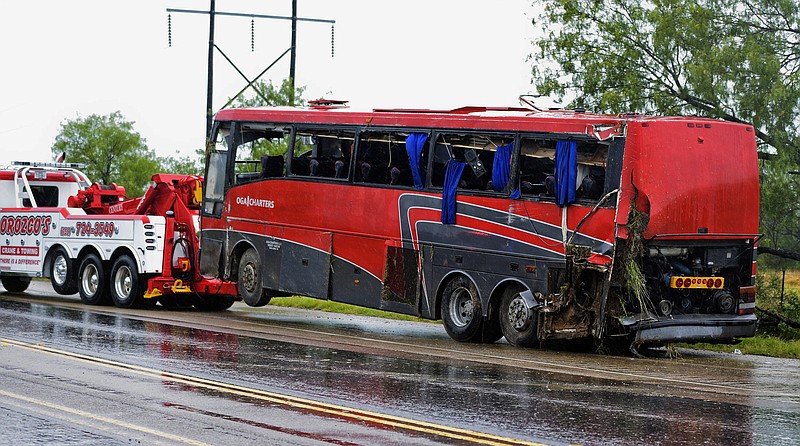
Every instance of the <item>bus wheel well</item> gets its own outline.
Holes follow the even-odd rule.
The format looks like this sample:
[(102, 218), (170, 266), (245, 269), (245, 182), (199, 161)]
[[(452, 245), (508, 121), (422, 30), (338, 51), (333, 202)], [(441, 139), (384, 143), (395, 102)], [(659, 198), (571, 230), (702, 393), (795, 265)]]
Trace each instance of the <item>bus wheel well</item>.
[(489, 311), (497, 311), (499, 308), (500, 300), (505, 292), (510, 289), (516, 291), (516, 292), (531, 291), (529, 287), (518, 281), (510, 279), (508, 279), (499, 283), (493, 290), (489, 300)]
[(441, 304), (446, 286), (452, 279), (458, 276), (462, 276), (474, 284), (475, 282), (466, 274), (460, 271), (452, 271), (443, 276), (437, 287), (435, 303), (434, 307), (435, 311), (435, 319), (440, 320), (442, 319), (441, 308)]
[(225, 262), (229, 265), (230, 270), (229, 271), (230, 280), (236, 281), (238, 278), (239, 263), (242, 256), (247, 250), (253, 248), (258, 254), (258, 250), (251, 243), (245, 242), (239, 242), (233, 249), (230, 254), (229, 262)]

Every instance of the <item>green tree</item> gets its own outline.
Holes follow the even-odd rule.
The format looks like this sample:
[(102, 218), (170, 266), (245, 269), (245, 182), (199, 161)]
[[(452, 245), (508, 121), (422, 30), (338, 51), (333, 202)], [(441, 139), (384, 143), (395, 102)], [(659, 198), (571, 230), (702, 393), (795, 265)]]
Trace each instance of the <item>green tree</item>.
[(699, 115), (753, 124), (762, 145), (769, 145), (796, 158), (800, 147), (798, 139), (800, 102), (800, 8), (794, 0), (588, 0), (533, 0), (544, 11), (533, 23), (546, 31), (534, 44), (537, 49), (532, 56), (534, 82), (540, 94), (574, 97), (573, 104), (603, 112), (632, 112)]
[(160, 166), (158, 170), (159, 173), (164, 173), (190, 175), (203, 175), (202, 154), (202, 150), (197, 150), (197, 156), (186, 156), (177, 158), (170, 156), (157, 158)]
[(257, 81), (252, 85), (249, 96), (242, 94), (230, 100), (236, 108), (249, 107), (276, 106), (288, 105), (293, 102), (296, 106), (301, 106), (305, 104), (305, 100), (301, 97), (306, 87), (297, 87), (293, 92), (290, 79), (286, 78), (282, 82), (280, 86), (276, 86), (271, 82)]
[(674, 114), (697, 115), (753, 124), (761, 147), (772, 146), (780, 155), (761, 165), (762, 191), (761, 228), (765, 234), (760, 251), (800, 260), (800, 221), (797, 209), (799, 177), (787, 174), (800, 163), (800, 119), (800, 7), (795, 0), (548, 0), (533, 0), (543, 11), (533, 23), (546, 31), (535, 42), (536, 51), (532, 55), (534, 83), (541, 94), (572, 98), (572, 105), (604, 112), (638, 112), (650, 114)]
[(55, 156), (66, 153), (66, 161), (84, 164), (86, 173), (92, 181), (108, 184), (115, 183), (126, 188), (127, 196), (134, 197), (139, 196), (144, 192), (153, 173), (157, 171), (159, 165), (154, 152), (147, 147), (146, 142), (133, 128), (134, 122), (125, 120), (120, 111), (105, 115), (92, 115), (62, 122), (60, 131), (56, 137), (52, 150)]
[[(231, 100), (235, 107), (239, 108), (248, 107), (283, 106), (292, 103), (298, 106), (305, 105), (305, 100), (301, 97), (306, 87), (298, 87), (293, 90), (289, 78), (283, 80), (279, 87), (270, 82), (259, 81), (253, 84), (250, 95), (241, 95)], [(284, 155), (288, 148), (288, 140), (284, 139), (270, 140), (264, 139), (252, 142), (249, 153), (241, 153), (239, 159), (258, 159), (264, 155)]]

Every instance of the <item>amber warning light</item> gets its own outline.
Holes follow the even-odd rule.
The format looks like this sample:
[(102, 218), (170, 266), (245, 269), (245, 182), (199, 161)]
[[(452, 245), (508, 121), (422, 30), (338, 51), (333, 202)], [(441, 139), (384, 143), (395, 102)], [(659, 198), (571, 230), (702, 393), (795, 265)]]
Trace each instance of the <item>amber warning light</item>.
[(670, 287), (674, 288), (695, 289), (699, 288), (706, 289), (718, 289), (724, 287), (724, 278), (718, 277), (681, 277), (675, 276), (670, 278)]

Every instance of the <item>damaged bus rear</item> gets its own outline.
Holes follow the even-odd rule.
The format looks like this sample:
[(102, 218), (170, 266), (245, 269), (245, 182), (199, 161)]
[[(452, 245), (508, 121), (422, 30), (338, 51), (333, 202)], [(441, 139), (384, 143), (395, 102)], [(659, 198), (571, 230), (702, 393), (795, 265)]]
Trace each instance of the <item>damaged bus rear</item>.
[(671, 342), (729, 342), (737, 338), (753, 336), (756, 330), (755, 301), (756, 247), (758, 239), (759, 203), (759, 181), (755, 135), (751, 126), (727, 122), (695, 118), (633, 118), (628, 123), (617, 210), (617, 239), (607, 306), (608, 336), (621, 335), (632, 337), (633, 345), (660, 345)]

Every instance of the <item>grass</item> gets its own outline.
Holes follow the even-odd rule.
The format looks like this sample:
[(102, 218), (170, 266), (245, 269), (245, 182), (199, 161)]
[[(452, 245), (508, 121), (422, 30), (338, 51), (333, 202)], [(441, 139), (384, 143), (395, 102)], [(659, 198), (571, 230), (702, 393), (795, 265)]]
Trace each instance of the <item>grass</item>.
[[(794, 329), (783, 323), (773, 326), (760, 326), (755, 337), (742, 339), (740, 344), (734, 345), (706, 344), (683, 344), (679, 346), (723, 352), (732, 352), (737, 349), (744, 354), (750, 354), (786, 358), (800, 359), (800, 330)], [(800, 270), (787, 270), (784, 285), (784, 298), (782, 303), (780, 298), (781, 290), (782, 272), (778, 270), (763, 268), (759, 271), (759, 280), (757, 292), (757, 305), (761, 308), (768, 309), (793, 319), (798, 319), (798, 306), (800, 306)]]
[(315, 310), (345, 314), (377, 317), (394, 320), (436, 322), (413, 316), (374, 309), (325, 300), (296, 296), (289, 297), (278, 297), (270, 299), (270, 305)]
[(756, 337), (742, 339), (740, 343), (736, 345), (714, 344), (696, 343), (698, 344), (679, 344), (678, 347), (683, 347), (729, 353), (733, 353), (737, 349), (743, 354), (760, 355), (765, 356), (796, 359), (800, 359), (800, 340), (786, 340), (771, 336), (757, 334)]

